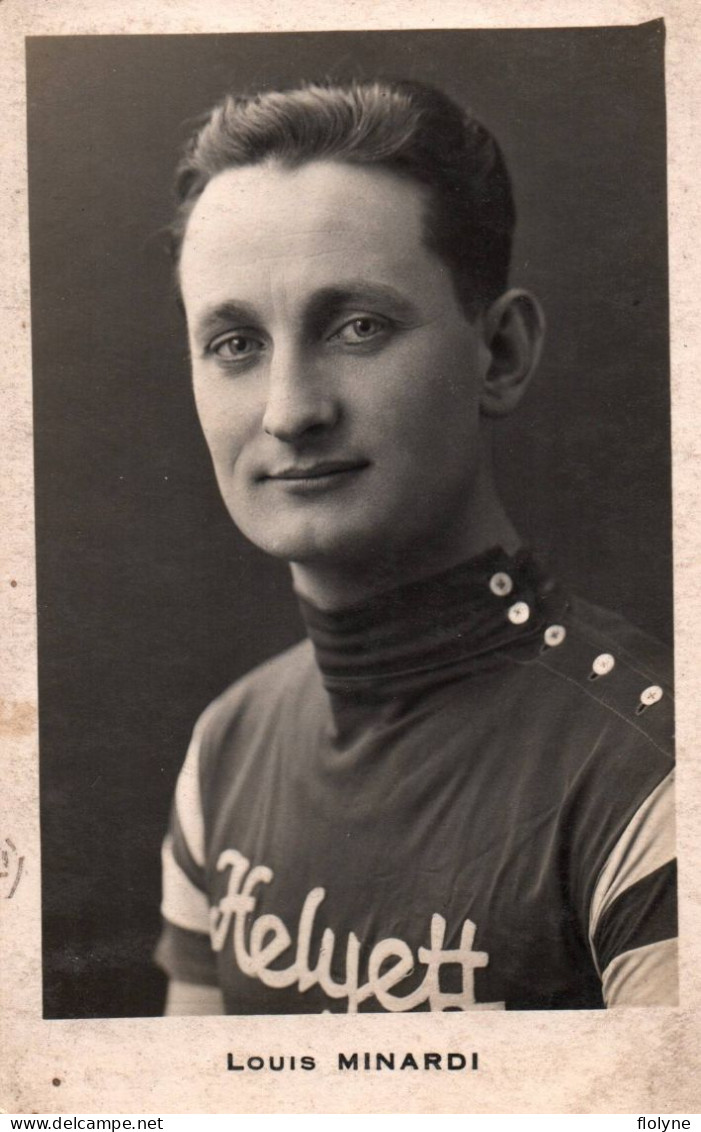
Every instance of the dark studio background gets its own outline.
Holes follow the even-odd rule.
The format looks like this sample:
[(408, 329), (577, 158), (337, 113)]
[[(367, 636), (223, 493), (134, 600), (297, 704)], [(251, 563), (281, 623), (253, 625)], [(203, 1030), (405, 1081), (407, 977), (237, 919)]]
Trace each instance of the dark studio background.
[(520, 220), (512, 280), (535, 289), (548, 312), (549, 338), (539, 377), (521, 413), (498, 430), (498, 460), (503, 490), (518, 528), (572, 588), (665, 638), (671, 637), (671, 578), (663, 31), (659, 22), (635, 28), (237, 35), (29, 38), (28, 42), (29, 166), (36, 461), (45, 1016), (50, 1017), (149, 1015), (161, 1010), (163, 981), (148, 958), (158, 932), (159, 852), (174, 783), (196, 715), (231, 680), (302, 635), (285, 567), (267, 559), (237, 535), (220, 502), (191, 401), (183, 326), (175, 304), (162, 229), (169, 222), (172, 172), (190, 121), (231, 86), (274, 85), (310, 76), (388, 73), (432, 80), (475, 110), (500, 139), (514, 178)]

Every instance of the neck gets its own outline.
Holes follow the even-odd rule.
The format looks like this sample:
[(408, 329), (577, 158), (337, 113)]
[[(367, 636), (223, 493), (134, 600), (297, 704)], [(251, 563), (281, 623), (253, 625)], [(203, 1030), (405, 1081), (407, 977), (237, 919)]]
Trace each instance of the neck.
[(354, 607), (377, 595), (407, 584), (418, 582), (449, 569), (495, 547), (500, 547), (511, 556), (521, 547), (521, 540), (499, 500), (494, 498), (494, 506), (483, 512), (484, 520), (435, 544), (423, 543), (419, 546), (404, 547), (393, 555), (382, 553), (373, 554), (369, 560), (357, 560), (341, 562), (321, 561), (291, 564), (294, 588), (298, 596), (320, 610), (329, 612)]
[[(511, 555), (495, 547), (437, 575), (387, 591), (353, 607), (337, 610), (323, 610), (302, 600), (300, 607), (339, 732), (347, 734), (364, 719), (366, 710), (384, 702), (391, 713), (402, 710), (401, 704), (471, 675), (538, 655), (543, 648), (545, 628), (562, 622), (567, 598), (525, 549)], [(527, 609), (527, 618), (514, 621), (508, 611), (517, 602)], [(510, 583), (506, 589), (493, 588), (497, 578)]]

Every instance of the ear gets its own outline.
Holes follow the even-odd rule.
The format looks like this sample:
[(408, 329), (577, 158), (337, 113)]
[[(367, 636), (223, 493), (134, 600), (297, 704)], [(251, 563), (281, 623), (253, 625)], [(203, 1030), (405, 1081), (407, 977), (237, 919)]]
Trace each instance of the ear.
[(537, 366), (542, 351), (545, 329), (544, 315), (538, 300), (527, 291), (513, 288), (506, 292), (491, 305), (483, 317), (483, 338), (491, 357), (485, 374), (480, 401), (481, 412), (486, 416), (495, 418), (508, 415), (515, 409), (526, 391)]

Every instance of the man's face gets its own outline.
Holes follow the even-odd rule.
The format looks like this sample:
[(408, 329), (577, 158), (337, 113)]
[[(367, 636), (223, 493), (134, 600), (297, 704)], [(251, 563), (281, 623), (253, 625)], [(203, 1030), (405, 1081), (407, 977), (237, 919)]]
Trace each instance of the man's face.
[(471, 324), (458, 304), (448, 269), (422, 242), (423, 189), (386, 172), (331, 162), (313, 162), (291, 172), (272, 164), (225, 171), (208, 184), (188, 221), (179, 276), (188, 322), (196, 403), (224, 501), (240, 531), (265, 551), (299, 563), (351, 564), (425, 555), (440, 560), (442, 548), (459, 546), (475, 517), (481, 462), (479, 394), (490, 356), (482, 340), (480, 321)]

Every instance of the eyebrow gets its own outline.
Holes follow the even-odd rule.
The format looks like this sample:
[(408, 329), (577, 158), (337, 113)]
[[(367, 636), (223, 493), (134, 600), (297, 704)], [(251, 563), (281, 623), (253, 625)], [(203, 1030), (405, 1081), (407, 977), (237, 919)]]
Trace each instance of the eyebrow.
[(222, 329), (223, 325), (237, 324), (242, 325), (255, 324), (259, 319), (253, 306), (233, 300), (224, 302), (204, 311), (197, 321), (195, 328), (196, 336), (203, 341)]
[[(414, 303), (393, 286), (361, 280), (351, 280), (320, 288), (311, 295), (302, 313), (305, 328), (314, 328), (324, 319), (343, 309), (355, 306), (362, 307), (369, 304), (380, 304), (390, 314), (410, 322), (419, 319), (419, 311)], [(196, 323), (196, 335), (201, 341), (221, 330), (223, 326), (238, 325), (258, 325), (261, 320), (260, 314), (253, 305), (232, 298), (204, 312)]]
[(415, 304), (398, 290), (390, 285), (369, 282), (362, 280), (350, 280), (319, 289), (311, 298), (306, 313), (313, 318), (329, 314), (346, 307), (378, 303), (399, 317), (410, 319), (418, 317), (418, 310)]

